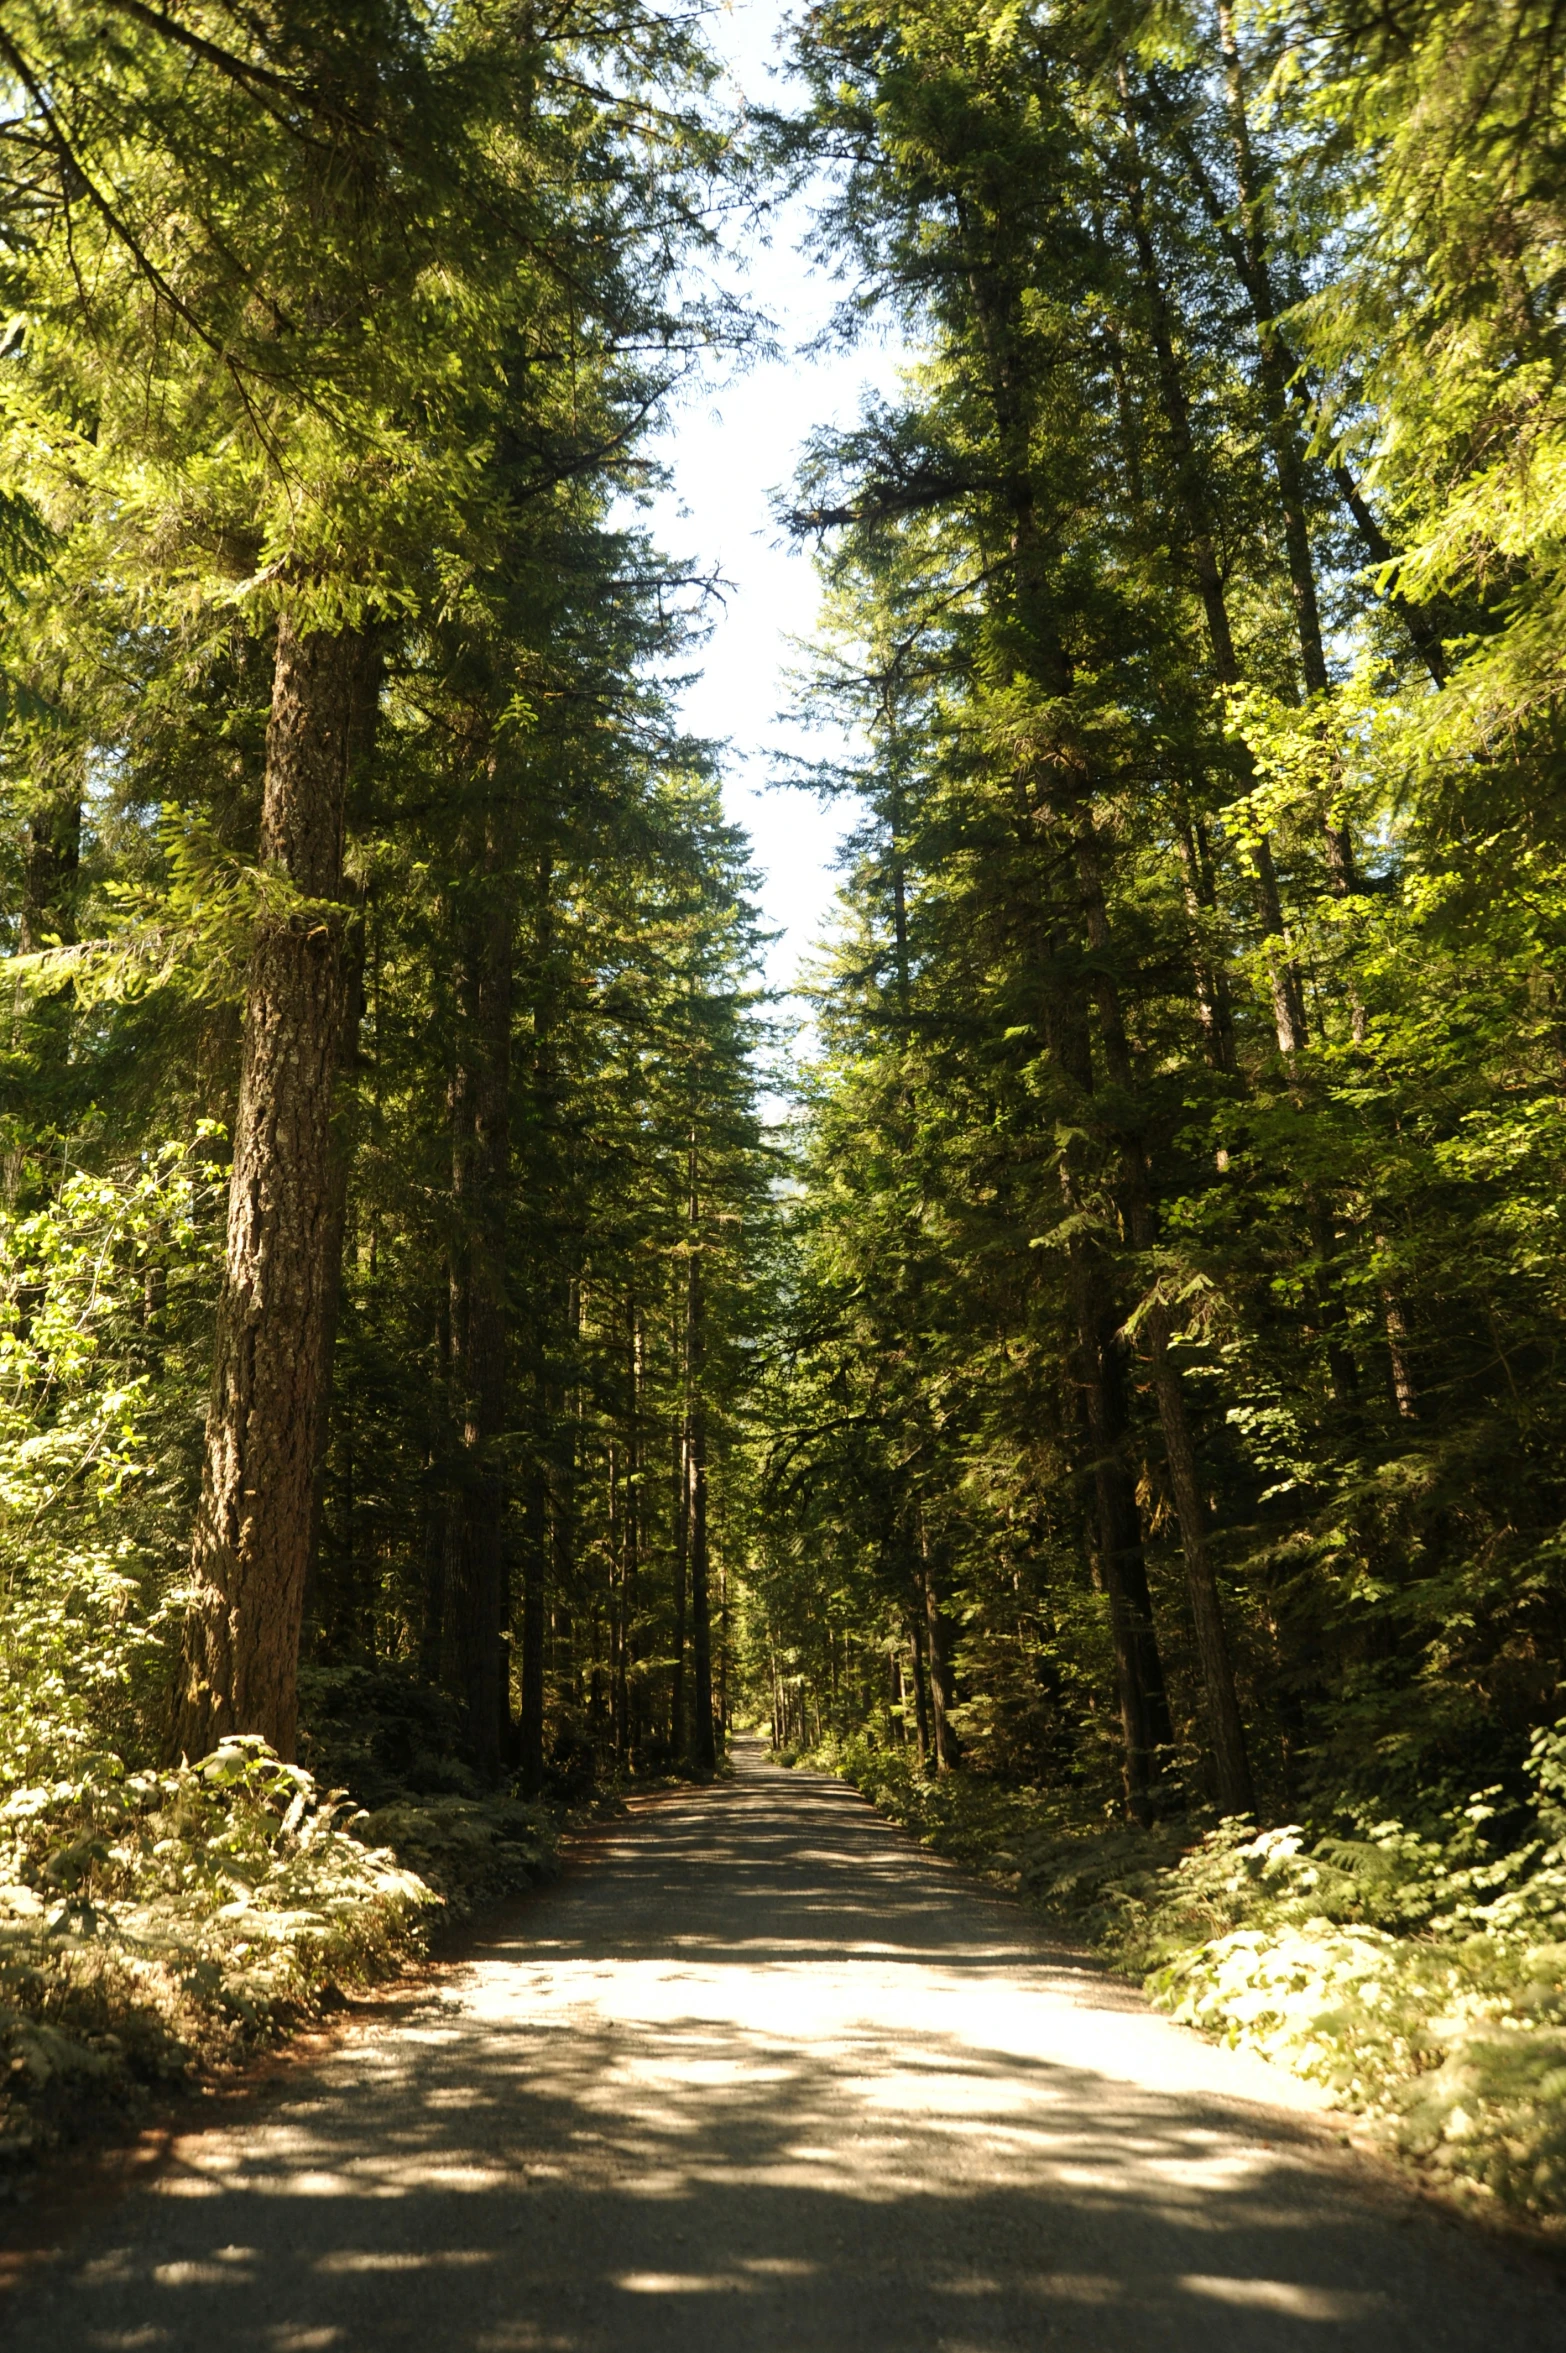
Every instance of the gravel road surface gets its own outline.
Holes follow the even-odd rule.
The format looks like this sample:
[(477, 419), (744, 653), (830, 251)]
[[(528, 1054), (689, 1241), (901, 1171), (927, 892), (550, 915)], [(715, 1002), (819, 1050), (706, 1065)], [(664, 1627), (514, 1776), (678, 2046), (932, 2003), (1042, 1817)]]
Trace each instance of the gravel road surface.
[(1337, 2149), (1301, 2085), (1151, 2015), (1132, 1992), (1047, 1943), (1023, 1914), (912, 1847), (838, 1783), (774, 1769), (744, 1743), (735, 1780), (659, 1802), (601, 1840), (460, 1967), (400, 1997), (224, 2122), (186, 2135), (157, 2176), (85, 2219), (0, 2309), (6, 2353), (175, 2348), (195, 2353), (368, 2353), (413, 2346), (437, 2353), (1130, 2353), (1547, 2353), (1566, 2348), (1566, 2293), (1549, 2272), (1432, 2213), (1376, 2168)]

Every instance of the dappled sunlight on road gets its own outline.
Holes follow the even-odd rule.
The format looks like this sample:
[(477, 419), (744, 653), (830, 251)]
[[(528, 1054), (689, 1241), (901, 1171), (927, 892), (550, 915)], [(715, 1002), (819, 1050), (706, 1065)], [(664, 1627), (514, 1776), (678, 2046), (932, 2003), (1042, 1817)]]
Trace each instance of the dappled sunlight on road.
[(735, 1784), (661, 1802), (607, 1837), (438, 1990), (408, 1997), (238, 2123), (187, 2137), (161, 2179), (108, 2214), (21, 2299), (7, 2343), (23, 2353), (72, 2348), (450, 2348), (467, 2353), (640, 2353), (640, 2348), (991, 2353), (1013, 2347), (1228, 2349), (1566, 2346), (1566, 2306), (1557, 2291), (1327, 2152), (1305, 2089), (1154, 2018), (1131, 1991), (1032, 1936), (1024, 1915), (917, 1852), (836, 1784), (776, 1772), (752, 1756)]

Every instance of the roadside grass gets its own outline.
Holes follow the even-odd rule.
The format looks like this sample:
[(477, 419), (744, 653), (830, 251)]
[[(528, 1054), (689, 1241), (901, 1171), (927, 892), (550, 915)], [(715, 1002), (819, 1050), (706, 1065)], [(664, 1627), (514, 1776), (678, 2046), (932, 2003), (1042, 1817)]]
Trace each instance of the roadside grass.
[(1265, 1827), (1238, 1817), (1205, 1828), (1171, 1821), (1148, 1830), (1073, 1818), (1068, 1801), (1044, 1791), (1006, 1788), (964, 1772), (924, 1778), (907, 1750), (879, 1748), (864, 1740), (828, 1744), (801, 1761), (839, 1773), (925, 1844), (1013, 1891), (1060, 1930), (1142, 1983), (1159, 2008), (1231, 2045), (1246, 2045), (1326, 2088), (1334, 2104), (1362, 2119), (1386, 2148), (1456, 2195), (1559, 2232), (1566, 2228), (1566, 1724), (1534, 1737), (1526, 1767), (1526, 1821), (1492, 1789), (1420, 1833), (1396, 1821), (1346, 1812), (1325, 1825)]

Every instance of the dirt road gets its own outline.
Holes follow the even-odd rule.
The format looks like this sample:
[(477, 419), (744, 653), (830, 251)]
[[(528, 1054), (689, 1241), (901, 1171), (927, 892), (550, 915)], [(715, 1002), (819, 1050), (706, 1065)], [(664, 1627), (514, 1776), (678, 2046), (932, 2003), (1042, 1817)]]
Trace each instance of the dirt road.
[(189, 2135), (159, 2177), (95, 2216), (0, 2311), (7, 2353), (157, 2348), (283, 2353), (413, 2347), (463, 2353), (1000, 2353), (1004, 2347), (1099, 2353), (1341, 2353), (1543, 2353), (1566, 2344), (1566, 2294), (1549, 2275), (1434, 2216), (1326, 2139), (1300, 2086), (1152, 2016), (1131, 1992), (1043, 1944), (1023, 1914), (914, 1850), (840, 1785), (772, 1769), (750, 1748), (733, 1783), (661, 1803), (609, 1838), (463, 1967), (405, 1999), (227, 2124)]

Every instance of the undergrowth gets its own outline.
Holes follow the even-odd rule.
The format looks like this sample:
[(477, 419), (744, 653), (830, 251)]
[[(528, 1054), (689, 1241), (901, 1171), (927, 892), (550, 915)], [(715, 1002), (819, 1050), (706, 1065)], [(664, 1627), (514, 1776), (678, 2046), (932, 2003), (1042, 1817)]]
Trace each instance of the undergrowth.
[(958, 1773), (927, 1780), (909, 1754), (860, 1741), (828, 1746), (810, 1760), (840, 1773), (925, 1843), (1012, 1888), (1068, 1936), (1092, 1945), (1176, 2017), (1233, 2045), (1244, 2044), (1326, 2088), (1335, 2104), (1364, 2118), (1389, 2147), (1453, 2189), (1556, 2228), (1566, 2227), (1566, 1723), (1534, 1736), (1526, 1765), (1526, 1815), (1489, 1789), (1424, 1831), (1362, 1815), (1266, 1829), (1236, 1817), (1202, 1830), (1172, 1821), (1149, 1830), (1072, 1818), (1067, 1800)]
[(110, 1754), (79, 1760), (72, 1780), (14, 1790), (0, 1807), (0, 2164), (14, 2165), (85, 2122), (121, 2111), (149, 2088), (233, 2062), (348, 1991), (391, 1973), (424, 1951), (431, 1925), (463, 1916), (526, 1884), (550, 1863), (558, 1829), (552, 1810), (506, 1798), (405, 1794), (369, 1815), (251, 1737), (231, 1739), (197, 1765), (135, 1773)]

